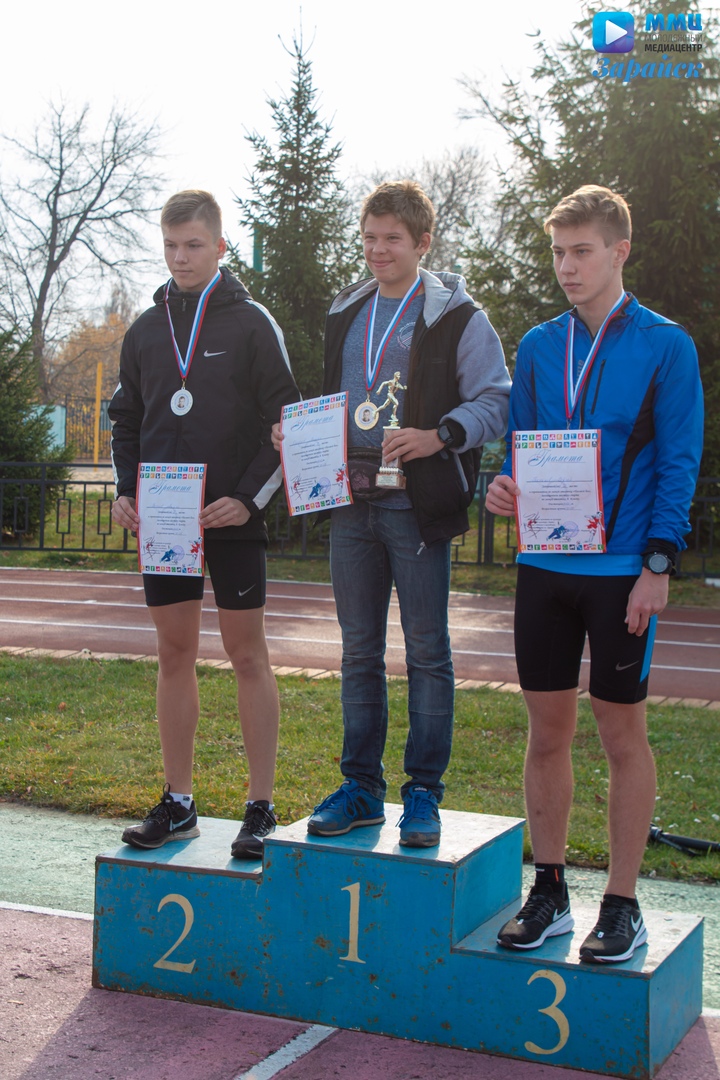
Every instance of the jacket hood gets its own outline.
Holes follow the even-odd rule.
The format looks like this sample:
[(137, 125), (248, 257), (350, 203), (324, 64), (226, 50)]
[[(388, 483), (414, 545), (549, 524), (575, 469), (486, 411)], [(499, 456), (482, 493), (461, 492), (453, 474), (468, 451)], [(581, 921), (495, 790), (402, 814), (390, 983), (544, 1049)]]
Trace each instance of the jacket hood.
[[(232, 274), (226, 266), (220, 267), (221, 280), (217, 287), (211, 294), (208, 302), (210, 306), (219, 306), (225, 304), (240, 302), (251, 299), (251, 295), (243, 283)], [(171, 277), (169, 296), (170, 300), (174, 302), (184, 300), (198, 301), (199, 293), (193, 292), (183, 292), (177, 286), (175, 282)], [(156, 291), (153, 296), (154, 304), (163, 305), (166, 283), (163, 283)]]
[[(443, 315), (465, 303), (472, 302), (472, 297), (468, 294), (464, 277), (458, 274), (444, 271), (432, 272), (420, 266), (419, 272), (424, 288), (425, 299), (423, 309), (423, 316), (427, 327), (434, 325)], [(330, 307), (329, 316), (338, 313), (359, 299), (369, 297), (378, 289), (378, 281), (374, 278), (367, 278), (348, 286), (337, 294)]]

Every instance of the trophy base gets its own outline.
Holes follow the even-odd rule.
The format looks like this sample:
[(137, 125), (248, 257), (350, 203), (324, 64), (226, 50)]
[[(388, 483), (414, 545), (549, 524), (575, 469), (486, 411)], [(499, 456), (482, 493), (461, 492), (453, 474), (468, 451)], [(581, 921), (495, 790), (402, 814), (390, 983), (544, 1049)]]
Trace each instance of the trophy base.
[(406, 485), (406, 478), (400, 469), (381, 467), (376, 476), (375, 483), (378, 488), (401, 489), (405, 489)]

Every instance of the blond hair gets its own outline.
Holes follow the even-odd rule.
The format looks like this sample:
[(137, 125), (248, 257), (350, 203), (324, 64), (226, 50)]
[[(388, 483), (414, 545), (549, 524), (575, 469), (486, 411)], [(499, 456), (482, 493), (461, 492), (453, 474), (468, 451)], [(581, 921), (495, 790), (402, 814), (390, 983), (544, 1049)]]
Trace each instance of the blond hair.
[(222, 236), (222, 213), (219, 205), (211, 193), (197, 189), (188, 189), (177, 193), (169, 198), (164, 205), (161, 212), (161, 225), (163, 229), (193, 221), (201, 221), (208, 229), (216, 240)]
[(612, 192), (609, 188), (596, 185), (584, 185), (560, 201), (544, 223), (544, 231), (549, 234), (552, 227), (577, 226), (596, 222), (605, 236), (606, 246), (621, 240), (630, 240), (632, 231), (631, 217), (628, 204), (622, 195)]

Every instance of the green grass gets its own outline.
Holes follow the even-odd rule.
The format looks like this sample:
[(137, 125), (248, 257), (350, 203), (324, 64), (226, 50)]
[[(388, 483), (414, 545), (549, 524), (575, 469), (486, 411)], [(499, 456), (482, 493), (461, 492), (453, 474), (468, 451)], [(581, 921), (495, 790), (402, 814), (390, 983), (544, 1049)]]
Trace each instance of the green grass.
[[(62, 660), (15, 657), (0, 653), (0, 796), (36, 805), (110, 816), (140, 817), (158, 800), (162, 778), (154, 704), (156, 665), (124, 661)], [(446, 777), (445, 808), (523, 817), (522, 772), (526, 726), (524, 705), (519, 695), (482, 690), (457, 693), (456, 728), (452, 761)], [(718, 713), (701, 709), (649, 706), (649, 732), (658, 767), (657, 824), (682, 834), (720, 841), (720, 817)], [(338, 681), (316, 680), (279, 678), (282, 714), (275, 801), (280, 821), (286, 823), (307, 815), (316, 803), (338, 785), (342, 731)], [(201, 814), (238, 819), (247, 783), (247, 767), (236, 715), (235, 682), (231, 672), (200, 666), (201, 723), (196, 746), (195, 792)], [(601, 867), (607, 865), (607, 767), (587, 702), (580, 702), (580, 721), (574, 748), (576, 794), (568, 845), (568, 861), (575, 865)], [(720, 853), (694, 858), (660, 845), (648, 849), (642, 871), (663, 877), (720, 882)], [(405, 682), (390, 681), (391, 719), (385, 761), (390, 801), (399, 802), (404, 744), (407, 731)]]

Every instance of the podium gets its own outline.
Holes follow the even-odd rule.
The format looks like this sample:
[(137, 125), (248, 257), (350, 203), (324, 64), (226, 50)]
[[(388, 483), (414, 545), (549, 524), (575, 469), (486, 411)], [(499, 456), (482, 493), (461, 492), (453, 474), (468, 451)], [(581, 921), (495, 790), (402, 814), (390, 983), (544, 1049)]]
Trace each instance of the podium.
[(650, 940), (624, 964), (581, 965), (577, 948), (596, 921), (597, 908), (573, 907), (575, 931), (546, 941), (539, 949), (517, 953), (496, 946), (497, 929), (519, 908), (521, 888), (522, 819), (442, 810), (442, 844), (432, 849), (401, 848), (395, 826), (403, 807), (386, 804), (387, 825), (360, 828), (337, 838), (312, 837), (306, 831), (306, 819), (278, 829), (265, 843), (265, 864), (233, 860), (228, 853), (239, 823), (220, 819), (200, 818), (201, 837), (142, 852), (125, 845), (97, 857), (93, 965), (93, 986), (229, 1008), (633, 1078), (651, 1078), (700, 1015), (702, 988), (702, 919), (692, 916), (643, 911)]

